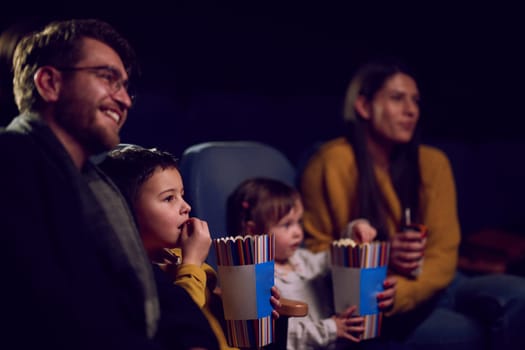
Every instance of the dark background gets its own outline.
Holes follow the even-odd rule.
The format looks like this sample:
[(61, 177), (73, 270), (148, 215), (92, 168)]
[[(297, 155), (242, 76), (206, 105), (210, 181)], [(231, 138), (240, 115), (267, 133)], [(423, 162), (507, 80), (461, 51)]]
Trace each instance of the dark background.
[(503, 3), (479, 5), (421, 1), (417, 3), (333, 1), (305, 2), (279, 1), (176, 1), (167, 3), (143, 0), (137, 3), (107, 1), (4, 4), (0, 17), (0, 30), (18, 20), (34, 16), (39, 18), (96, 17), (109, 21), (130, 40), (137, 50), (142, 68), (138, 100), (122, 132), (122, 141), (166, 149), (178, 155), (194, 143), (213, 140), (258, 140), (277, 147), (296, 165), (313, 142), (338, 135), (342, 104), (345, 90), (354, 70), (365, 60), (383, 55), (395, 55), (405, 60), (416, 72), (423, 102), (422, 119), (424, 141), (441, 146), (450, 155), (457, 176), (460, 212), (467, 230), (494, 225), (525, 232), (525, 225), (521, 223), (525, 181), (523, 124), (525, 96), (524, 42), (525, 26), (522, 12), (517, 6)]

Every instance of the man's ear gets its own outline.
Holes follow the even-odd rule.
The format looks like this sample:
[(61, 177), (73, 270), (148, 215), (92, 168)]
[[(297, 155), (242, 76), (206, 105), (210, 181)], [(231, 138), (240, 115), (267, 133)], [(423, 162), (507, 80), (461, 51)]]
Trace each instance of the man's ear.
[(370, 104), (363, 95), (359, 95), (356, 100), (354, 104), (354, 108), (363, 119), (368, 120), (370, 117), (371, 113), (370, 108), (371, 108)]
[(62, 86), (62, 76), (59, 71), (49, 66), (44, 66), (39, 68), (35, 74), (34, 78), (34, 82), (37, 90), (43, 100), (47, 102), (54, 102), (58, 100), (60, 94), (60, 90)]

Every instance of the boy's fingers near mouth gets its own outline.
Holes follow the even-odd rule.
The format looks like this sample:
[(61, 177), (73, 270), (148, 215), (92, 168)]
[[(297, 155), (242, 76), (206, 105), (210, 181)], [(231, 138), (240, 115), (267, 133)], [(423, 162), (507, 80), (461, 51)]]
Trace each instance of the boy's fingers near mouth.
[(191, 233), (191, 223), (189, 219), (188, 219), (179, 226), (179, 228), (181, 231), (181, 235), (184, 239), (184, 237), (188, 237)]
[(189, 229), (195, 226), (196, 223), (194, 219), (193, 221), (193, 218), (189, 218), (180, 226), (188, 228)]

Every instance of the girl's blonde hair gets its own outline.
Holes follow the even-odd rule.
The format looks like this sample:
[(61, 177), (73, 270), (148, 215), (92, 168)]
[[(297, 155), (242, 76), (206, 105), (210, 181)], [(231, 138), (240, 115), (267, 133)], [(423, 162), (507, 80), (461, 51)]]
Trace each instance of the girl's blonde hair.
[(292, 210), (300, 199), (300, 194), (295, 188), (278, 180), (267, 178), (252, 178), (241, 183), (228, 198), (227, 209), (227, 225), (228, 235), (244, 235), (246, 232), (246, 224), (249, 220), (255, 224), (254, 231), (255, 234), (263, 234), (268, 233), (269, 228), (277, 223)]

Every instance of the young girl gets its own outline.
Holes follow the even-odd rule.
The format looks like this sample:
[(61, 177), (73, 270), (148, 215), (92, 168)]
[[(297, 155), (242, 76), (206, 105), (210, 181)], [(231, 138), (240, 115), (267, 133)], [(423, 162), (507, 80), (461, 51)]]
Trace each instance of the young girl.
[[(135, 146), (127, 146), (110, 152), (100, 166), (118, 186), (133, 212), (146, 252), (156, 268), (160, 268), (168, 274), (176, 284), (185, 289), (205, 314), (218, 340), (221, 349), (232, 349), (228, 346), (223, 330), (223, 321), (222, 304), (220, 298), (216, 293), (217, 276), (215, 271), (208, 265), (204, 263), (211, 244), (211, 239), (207, 223), (197, 218), (188, 216), (192, 207), (183, 199), (184, 191), (182, 179), (177, 167), (176, 159), (169, 153)], [(274, 296), (278, 296), (273, 289), (272, 304), (278, 305), (278, 301)]]
[[(228, 199), (228, 233), (233, 234), (262, 234), (272, 232), (275, 236), (275, 282), (283, 297), (307, 302), (310, 311), (307, 317), (289, 319), (287, 349), (303, 349), (334, 348), (338, 339), (344, 339), (358, 343), (363, 330), (363, 317), (352, 316), (357, 306), (351, 306), (341, 314), (334, 316), (331, 300), (330, 280), (328, 254), (324, 252), (316, 254), (302, 248), (303, 236), (302, 222), (303, 208), (300, 196), (297, 190), (279, 181), (265, 178), (256, 178), (246, 180), (238, 186)], [(392, 306), (395, 289), (395, 279), (387, 278), (384, 283), (385, 291), (378, 295), (378, 304), (381, 309), (387, 309)], [(374, 230), (364, 221), (354, 223), (354, 229), (360, 231), (359, 237), (370, 237)]]

